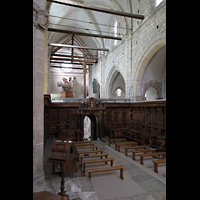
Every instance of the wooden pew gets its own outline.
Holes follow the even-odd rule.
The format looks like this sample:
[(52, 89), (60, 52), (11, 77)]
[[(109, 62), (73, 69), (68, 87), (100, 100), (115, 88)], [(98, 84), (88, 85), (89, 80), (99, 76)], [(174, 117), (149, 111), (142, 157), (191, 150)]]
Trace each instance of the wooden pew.
[(132, 159), (135, 160), (135, 154), (137, 153), (141, 153), (152, 152), (153, 153), (157, 150), (155, 149), (143, 149), (139, 150), (136, 150), (132, 151)]
[(160, 155), (162, 155), (162, 159), (164, 159), (166, 155), (166, 152), (154, 152), (154, 153), (140, 154), (140, 164), (144, 165), (143, 164), (143, 158), (146, 157)]
[(79, 144), (92, 143), (92, 141), (73, 141), (74, 144)]
[(166, 163), (166, 159), (158, 159), (160, 160), (155, 160), (151, 161), (154, 163), (154, 172), (158, 173), (158, 164), (162, 163)]
[(120, 146), (132, 145), (133, 146), (138, 144), (139, 143), (134, 141), (131, 141), (127, 142), (115, 143), (115, 149), (116, 151), (118, 147), (118, 151), (120, 152)]
[(91, 173), (102, 172), (116, 170), (120, 170), (120, 177), (123, 181), (123, 169), (126, 167), (122, 165), (118, 166), (113, 166), (100, 168), (86, 169), (86, 170), (89, 174), (89, 178), (91, 178)]
[(74, 148), (79, 149), (93, 149), (93, 151), (96, 147), (96, 151), (97, 150), (99, 146), (77, 146)]
[(109, 144), (110, 147), (111, 142), (120, 141), (124, 141), (124, 142), (128, 140), (125, 138), (117, 138), (115, 139), (110, 139), (108, 140)]
[(128, 147), (124, 147), (125, 151), (125, 155), (128, 156), (127, 154), (129, 149), (145, 149), (148, 147), (146, 145), (143, 145), (139, 146), (134, 146)]
[(77, 143), (79, 144), (74, 144), (75, 147), (84, 146), (94, 146), (96, 144), (94, 143), (83, 143), (81, 144)]
[(95, 153), (96, 153), (96, 154), (100, 152), (102, 154), (104, 150), (87, 150), (85, 151), (78, 151), (78, 157), (81, 153), (82, 154)]
[(92, 154), (88, 155), (90, 154), (87, 155), (89, 156), (79, 155), (79, 157), (81, 161), (81, 166), (82, 164), (82, 159), (84, 158), (88, 158), (101, 157), (101, 160), (105, 155), (105, 158), (107, 158), (109, 154), (107, 153), (103, 153), (101, 154)]
[(87, 160), (82, 161), (83, 167), (84, 165), (84, 174), (85, 172), (85, 165), (88, 164), (96, 163), (105, 162), (107, 164), (108, 161), (111, 161), (111, 166), (113, 166), (113, 161), (116, 159), (114, 158), (104, 158), (106, 159), (101, 159)]

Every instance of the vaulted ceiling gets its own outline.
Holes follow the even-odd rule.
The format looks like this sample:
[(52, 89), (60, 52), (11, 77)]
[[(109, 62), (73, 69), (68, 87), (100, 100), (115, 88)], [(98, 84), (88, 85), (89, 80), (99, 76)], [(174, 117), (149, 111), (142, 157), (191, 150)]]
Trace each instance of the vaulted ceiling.
[[(124, 31), (118, 31), (117, 36), (124, 37), (122, 36), (132, 30), (132, 18), (118, 16), (116, 15), (99, 12), (80, 8), (73, 7), (56, 3), (53, 3), (47, 0), (46, 3), (46, 7), (49, 11), (49, 28), (80, 32), (94, 34), (112, 36), (116, 36), (114, 32), (114, 20), (116, 17), (120, 17), (124, 20), (123, 27), (119, 25), (118, 28)], [(48, 31), (48, 43), (57, 43), (62, 44), (83, 46), (95, 48), (105, 48), (105, 44), (107, 39), (103, 38), (91, 37), (79, 35), (74, 35), (75, 39), (69, 39), (73, 34), (62, 33), (58, 32)], [(74, 0), (67, 2), (72, 2), (81, 3), (87, 6), (119, 11), (123, 12), (132, 13), (136, 12), (136, 5), (138, 2), (138, 0)], [(91, 54), (94, 57), (98, 57), (101, 52), (94, 50), (87, 50), (77, 49), (73, 48), (73, 54), (76, 56), (83, 56), (84, 52), (91, 60)], [(48, 50), (52, 53), (63, 54), (72, 54), (72, 48), (59, 48), (50, 46)], [(79, 44), (76, 44), (78, 40)]]

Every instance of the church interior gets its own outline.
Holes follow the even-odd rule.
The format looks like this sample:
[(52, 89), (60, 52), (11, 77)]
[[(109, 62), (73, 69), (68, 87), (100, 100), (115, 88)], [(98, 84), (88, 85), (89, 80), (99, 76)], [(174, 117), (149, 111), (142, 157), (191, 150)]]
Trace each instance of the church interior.
[(166, 0), (33, 0), (33, 199), (93, 200), (126, 200), (130, 199), (139, 200), (166, 200)]

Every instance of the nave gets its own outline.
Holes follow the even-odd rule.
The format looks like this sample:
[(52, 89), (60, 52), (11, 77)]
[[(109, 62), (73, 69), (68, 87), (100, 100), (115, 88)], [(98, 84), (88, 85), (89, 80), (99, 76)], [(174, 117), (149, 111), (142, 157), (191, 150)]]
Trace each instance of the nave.
[[(136, 160), (133, 160), (131, 152), (128, 152), (128, 156), (125, 156), (125, 151), (122, 147), (120, 152), (115, 150), (115, 145), (111, 144), (109, 148), (108, 142), (106, 139), (104, 140), (91, 141), (106, 153), (111, 157), (115, 158), (113, 165), (125, 165), (124, 174), (124, 178), (122, 181), (119, 177), (119, 171), (112, 171), (108, 172), (94, 173), (90, 179), (87, 172), (84, 175), (82, 167), (77, 163), (78, 168), (78, 172), (74, 174), (74, 178), (65, 177), (65, 188), (66, 192), (69, 196), (70, 200), (82, 200), (86, 199), (91, 200), (116, 200), (120, 199), (127, 200), (131, 199), (138, 200), (161, 200), (166, 199), (166, 164), (159, 165), (158, 169), (159, 173), (155, 173), (153, 169), (153, 165), (152, 160), (155, 160), (155, 158), (144, 158), (144, 165), (140, 164), (138, 153), (136, 156)], [(60, 181), (61, 179), (58, 173), (54, 174), (52, 172), (52, 163), (46, 163), (48, 155), (44, 155), (44, 162), (45, 180), (44, 184), (35, 186), (32, 192), (47, 191), (57, 194), (60, 190)], [(86, 165), (86, 170), (92, 168), (99, 167), (110, 166), (110, 163), (107, 164), (103, 163), (92, 164)], [(49, 152), (54, 138), (49, 138), (46, 146), (45, 152)]]

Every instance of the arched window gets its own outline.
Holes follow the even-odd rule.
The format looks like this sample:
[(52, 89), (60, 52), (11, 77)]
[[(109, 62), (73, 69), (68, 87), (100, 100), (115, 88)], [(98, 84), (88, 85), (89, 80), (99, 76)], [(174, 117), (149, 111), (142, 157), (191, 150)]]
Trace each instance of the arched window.
[(122, 92), (122, 90), (118, 88), (117, 91), (117, 96), (120, 97)]
[(156, 8), (160, 3), (164, 0), (156, 0)]
[[(114, 28), (114, 32), (116, 38), (117, 36), (117, 21), (115, 21)], [(117, 44), (117, 40), (115, 40), (114, 43), (115, 46)]]

